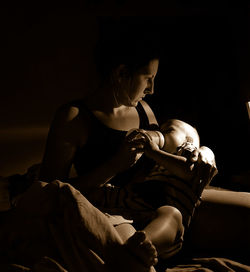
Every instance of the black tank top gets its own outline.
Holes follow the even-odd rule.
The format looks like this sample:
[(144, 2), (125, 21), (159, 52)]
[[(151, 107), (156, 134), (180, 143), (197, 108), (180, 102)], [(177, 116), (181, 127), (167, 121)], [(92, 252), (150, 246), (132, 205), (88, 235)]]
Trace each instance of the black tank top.
[[(73, 163), (76, 171), (79, 176), (86, 174), (90, 172), (113, 156), (118, 150), (124, 139), (126, 135), (127, 131), (116, 130), (109, 127), (103, 124), (81, 101), (77, 105), (81, 111), (81, 107), (85, 112), (88, 112), (91, 120), (90, 125), (90, 133), (86, 143), (83, 147), (77, 150)], [(143, 161), (148, 160), (142, 156), (136, 164), (128, 170), (124, 172), (119, 174), (109, 182), (113, 184), (120, 185), (124, 184), (144, 165)], [(153, 125), (149, 123), (148, 117), (140, 101), (136, 107), (139, 117), (140, 123), (138, 128), (147, 129), (154, 129), (158, 125)]]

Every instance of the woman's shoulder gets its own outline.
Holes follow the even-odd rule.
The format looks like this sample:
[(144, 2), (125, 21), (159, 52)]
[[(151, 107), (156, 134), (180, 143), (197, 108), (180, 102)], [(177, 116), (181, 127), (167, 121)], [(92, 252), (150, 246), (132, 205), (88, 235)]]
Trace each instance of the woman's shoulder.
[[(88, 132), (89, 126), (89, 115), (87, 112), (87, 110), (82, 108), (82, 102), (83, 101), (80, 100), (76, 101), (71, 101), (63, 104), (58, 107), (55, 113), (52, 123), (51, 127), (53, 131), (57, 131), (59, 134), (72, 135), (70, 134), (75, 133), (78, 135), (86, 134)], [(85, 111), (85, 113), (82, 112)]]
[(80, 119), (84, 119), (88, 117), (89, 116), (89, 112), (84, 103), (84, 100), (79, 100), (81, 99), (77, 100), (70, 101), (59, 106), (57, 110), (56, 111), (56, 117), (61, 120), (65, 122), (71, 122), (74, 120)]
[(62, 141), (74, 143), (78, 145), (85, 141), (86, 137), (88, 136), (89, 130), (89, 123), (87, 115), (82, 113), (81, 104), (81, 100), (77, 101), (71, 101), (60, 106), (57, 109), (50, 127), (50, 135)]

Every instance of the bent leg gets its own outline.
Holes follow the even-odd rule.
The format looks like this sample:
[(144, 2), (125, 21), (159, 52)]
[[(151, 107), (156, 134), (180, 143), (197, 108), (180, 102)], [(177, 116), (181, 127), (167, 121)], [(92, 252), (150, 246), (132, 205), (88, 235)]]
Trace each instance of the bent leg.
[[(149, 272), (154, 271), (152, 265), (145, 265), (137, 258), (132, 255), (129, 248), (130, 243), (137, 245), (144, 244), (139, 249), (143, 251), (146, 255), (148, 260), (152, 255), (151, 247), (149, 251), (145, 239), (132, 239), (125, 244), (119, 234), (103, 213), (97, 209), (81, 194), (70, 185), (59, 181), (55, 181), (50, 184), (39, 182), (33, 184), (27, 192), (23, 194), (19, 200), (15, 209), (6, 220), (4, 225), (1, 229), (0, 241), (4, 251), (8, 253), (13, 260), (17, 257), (21, 261), (31, 265), (35, 264), (41, 257), (46, 256), (53, 258), (71, 271), (91, 271), (100, 272), (120, 271)], [(19, 241), (18, 246), (15, 241)], [(34, 243), (36, 246), (34, 251)]]
[(182, 216), (178, 209), (174, 207), (170, 206), (163, 206), (158, 208), (156, 212), (157, 212), (156, 218), (151, 221), (144, 229), (148, 237), (152, 242), (155, 246), (158, 252), (159, 256), (165, 259), (170, 257), (177, 253), (181, 249), (182, 245), (183, 239), (184, 228), (182, 224)]
[[(110, 222), (105, 215), (93, 206), (83, 195), (68, 184), (61, 184), (61, 196), (64, 204), (63, 207), (65, 212), (68, 211), (68, 216), (66, 219), (67, 222), (72, 221), (68, 225), (68, 229), (70, 229), (70, 241), (75, 240), (79, 249), (86, 245), (96, 253), (103, 259), (108, 271), (125, 271), (152, 272), (156, 270), (152, 267), (156, 262), (156, 250), (144, 233), (137, 232), (133, 233), (133, 229), (129, 228), (132, 236), (124, 242), (125, 236), (121, 236), (115, 227)], [(129, 224), (123, 224), (129, 226)]]
[(192, 248), (192, 251), (205, 254), (210, 253), (232, 258), (236, 258), (239, 260), (242, 258), (248, 260), (246, 254), (249, 254), (250, 246), (250, 193), (211, 189), (205, 189), (202, 196), (203, 200), (194, 217), (188, 234), (185, 247)]

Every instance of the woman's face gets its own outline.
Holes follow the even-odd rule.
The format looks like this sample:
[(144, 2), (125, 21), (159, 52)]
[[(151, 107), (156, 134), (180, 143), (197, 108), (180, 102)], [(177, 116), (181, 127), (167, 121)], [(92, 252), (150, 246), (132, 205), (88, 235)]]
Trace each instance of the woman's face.
[(136, 71), (134, 74), (126, 78), (126, 80), (123, 80), (122, 90), (121, 103), (126, 106), (137, 106), (138, 102), (144, 98), (147, 94), (153, 94), (154, 92), (154, 80), (158, 70), (159, 61), (158, 59), (154, 59), (149, 62), (148, 65), (145, 66)]

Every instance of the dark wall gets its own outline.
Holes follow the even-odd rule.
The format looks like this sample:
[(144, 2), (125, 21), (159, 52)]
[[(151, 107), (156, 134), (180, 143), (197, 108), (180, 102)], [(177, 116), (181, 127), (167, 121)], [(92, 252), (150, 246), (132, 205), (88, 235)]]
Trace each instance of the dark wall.
[(76, 8), (57, 7), (53, 8), (50, 4), (49, 8), (33, 4), (29, 8), (22, 5), (1, 9), (0, 23), (1, 27), (1, 51), (0, 72), (1, 76), (0, 87), (0, 176), (26, 172), (28, 167), (41, 161), (48, 131), (48, 127), (57, 108), (62, 104), (70, 100), (84, 96), (87, 91), (95, 86), (94, 76), (95, 70), (92, 59), (92, 52), (97, 34), (97, 25), (96, 18), (87, 14)]
[(212, 9), (208, 9), (191, 14), (186, 14), (180, 17), (164, 18), (162, 32), (165, 37), (163, 41), (164, 50), (159, 71), (155, 96), (149, 99), (161, 122), (170, 117), (184, 119), (196, 126), (201, 136), (201, 143), (212, 148), (216, 155), (219, 172), (218, 178), (220, 183), (228, 183), (228, 177), (234, 174), (238, 174), (243, 171), (249, 171), (249, 159), (246, 154), (250, 152), (250, 123), (245, 102), (250, 101), (249, 80), (249, 19), (247, 9), (229, 9), (219, 13)]
[[(249, 94), (248, 69), (249, 59), (249, 19), (246, 8), (191, 8), (180, 1), (177, 6), (173, 5), (164, 11), (161, 7), (154, 7), (151, 12), (141, 12), (139, 5), (129, 9), (132, 2), (128, 1), (126, 8), (122, 9), (125, 1), (113, 1), (117, 8), (116, 16), (123, 15), (154, 15), (146, 18), (138, 17), (137, 20), (151, 22), (161, 37), (163, 52), (159, 72), (157, 76), (154, 96), (148, 98), (160, 122), (170, 117), (177, 117), (193, 123), (200, 132), (202, 144), (209, 146), (215, 151), (219, 170), (223, 176), (249, 169), (249, 160), (243, 158), (244, 154), (249, 153), (249, 121), (244, 102), (250, 99)], [(20, 7), (2, 10), (1, 19), (1, 34), (3, 42), (1, 56), (1, 62), (0, 131), (10, 131), (14, 128), (25, 128), (40, 127), (45, 128), (43, 136), (40, 140), (40, 145), (37, 160), (41, 157), (48, 126), (57, 107), (66, 101), (83, 96), (89, 90), (95, 88), (95, 68), (93, 64), (93, 49), (98, 33), (98, 16), (102, 14), (102, 1), (87, 4), (88, 12), (82, 6), (70, 7), (42, 8), (36, 5), (32, 10)], [(8, 132), (5, 137), (0, 137), (5, 156), (9, 154), (9, 163), (16, 156), (17, 150), (12, 148), (13, 143), (6, 144)], [(33, 144), (27, 156), (31, 156), (35, 149)], [(109, 5), (104, 15), (109, 15), (110, 7)], [(29, 159), (22, 169), (32, 162)], [(25, 147), (31, 146), (27, 141)], [(15, 132), (16, 138), (19, 134)]]
[(0, 119), (0, 125), (5, 127), (38, 124), (44, 125), (50, 121), (51, 115), (59, 105), (70, 99), (84, 95), (87, 90), (93, 86), (93, 75), (94, 69), (92, 59), (92, 52), (97, 33), (96, 18), (84, 13), (77, 9), (69, 8), (45, 9), (35, 6), (34, 9), (20, 8), (9, 8), (2, 11), (1, 22), (1, 26), (2, 43), (3, 49), (1, 53), (1, 87), (0, 114), (5, 117)]

